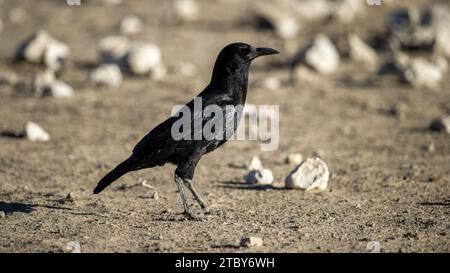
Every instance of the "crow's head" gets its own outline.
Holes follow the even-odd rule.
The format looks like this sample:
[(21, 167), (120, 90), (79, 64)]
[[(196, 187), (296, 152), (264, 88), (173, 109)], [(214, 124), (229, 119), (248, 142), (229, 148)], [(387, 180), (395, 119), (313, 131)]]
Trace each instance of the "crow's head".
[(217, 61), (224, 65), (229, 64), (242, 64), (247, 63), (251, 61), (257, 57), (265, 55), (270, 55), (280, 53), (276, 50), (271, 48), (256, 48), (248, 44), (244, 43), (232, 43), (223, 48), (218, 57)]
[(271, 48), (267, 48), (261, 47), (257, 48), (245, 43), (233, 43), (224, 47), (217, 58), (215, 65), (213, 74), (213, 78), (218, 78), (225, 77), (231, 73), (237, 72), (242, 73), (246, 73), (252, 60), (260, 56), (276, 54), (280, 52)]

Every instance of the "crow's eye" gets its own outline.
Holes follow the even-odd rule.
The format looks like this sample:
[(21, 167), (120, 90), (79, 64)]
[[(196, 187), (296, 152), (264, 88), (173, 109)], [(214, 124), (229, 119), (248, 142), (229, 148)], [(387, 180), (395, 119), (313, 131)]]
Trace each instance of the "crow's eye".
[(239, 50), (238, 51), (241, 56), (243, 56), (247, 54), (248, 52), (248, 48), (246, 47), (241, 47), (237, 49)]

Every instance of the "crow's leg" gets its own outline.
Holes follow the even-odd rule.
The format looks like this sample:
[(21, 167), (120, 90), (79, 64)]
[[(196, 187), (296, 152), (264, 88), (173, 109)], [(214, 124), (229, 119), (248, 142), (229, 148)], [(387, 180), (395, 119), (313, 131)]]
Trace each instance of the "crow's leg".
[(210, 212), (210, 210), (208, 206), (201, 196), (199, 194), (194, 185), (192, 180), (190, 179), (183, 179), (183, 181), (186, 187), (190, 190), (194, 197), (201, 207), (201, 208), (205, 210), (206, 214)]
[(204, 218), (201, 216), (196, 215), (190, 208), (187, 201), (187, 197), (183, 187), (183, 179), (181, 178), (176, 174), (175, 173), (174, 179), (180, 194), (180, 195), (186, 215), (190, 218), (196, 220), (200, 220)]

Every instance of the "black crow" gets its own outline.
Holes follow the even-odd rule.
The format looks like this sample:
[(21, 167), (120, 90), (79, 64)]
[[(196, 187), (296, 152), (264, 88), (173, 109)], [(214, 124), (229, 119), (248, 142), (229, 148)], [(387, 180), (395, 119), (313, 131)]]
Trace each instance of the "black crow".
[[(135, 147), (131, 156), (120, 164), (99, 181), (93, 192), (97, 194), (123, 175), (129, 172), (171, 163), (177, 166), (174, 178), (181, 197), (185, 212), (190, 219), (197, 219), (202, 217), (194, 214), (188, 205), (183, 185), (187, 187), (202, 208), (209, 211), (205, 201), (201, 198), (192, 181), (197, 163), (203, 155), (216, 149), (228, 140), (236, 130), (241, 116), (234, 112), (230, 122), (223, 122), (221, 127), (216, 129), (216, 133), (225, 137), (211, 139), (190, 137), (181, 139), (173, 137), (172, 127), (182, 116), (175, 114), (150, 131)], [(225, 112), (226, 106), (244, 106), (246, 99), (249, 68), (252, 60), (259, 56), (275, 54), (279, 51), (269, 48), (256, 48), (244, 43), (233, 43), (222, 49), (215, 63), (210, 83), (196, 98), (184, 106), (194, 113), (188, 121), (195, 127), (194, 120), (200, 116), (201, 125), (215, 117), (211, 114), (202, 113), (207, 105), (216, 105)], [(202, 104), (201, 113), (195, 113), (194, 104), (195, 99), (200, 99)], [(198, 133), (195, 128), (182, 134), (192, 136)]]

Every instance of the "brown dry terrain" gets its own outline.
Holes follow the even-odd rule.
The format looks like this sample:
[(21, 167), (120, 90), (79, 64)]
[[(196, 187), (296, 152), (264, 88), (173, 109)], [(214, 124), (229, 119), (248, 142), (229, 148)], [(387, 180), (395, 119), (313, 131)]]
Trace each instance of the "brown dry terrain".
[[(399, 6), (424, 5), (432, 1), (398, 1), (394, 4), (367, 8), (366, 14), (348, 26), (328, 23), (304, 26), (299, 37), (286, 45), (270, 31), (259, 31), (245, 23), (249, 16), (247, 10), (256, 1), (198, 1), (202, 11), (198, 21), (181, 25), (160, 23), (161, 16), (167, 8), (164, 1), (125, 1), (117, 7), (106, 7), (95, 1), (83, 1), (82, 7), (68, 7), (61, 1), (46, 1), (0, 0), (0, 15), (5, 25), (0, 37), (0, 68), (12, 71), (24, 78), (39, 70), (38, 66), (10, 61), (18, 44), (37, 29), (44, 29), (71, 47), (71, 59), (61, 78), (75, 88), (75, 96), (66, 99), (29, 97), (17, 94), (10, 86), (0, 86), (0, 130), (19, 131), (27, 120), (35, 121), (50, 133), (51, 141), (44, 143), (12, 138), (0, 138), (0, 210), (7, 214), (0, 221), (0, 252), (62, 252), (70, 240), (79, 242), (83, 252), (364, 252), (369, 241), (379, 241), (383, 252), (450, 252), (450, 139), (448, 134), (432, 132), (426, 128), (432, 119), (450, 112), (450, 78), (447, 74), (439, 89), (434, 91), (412, 87), (389, 77), (379, 77), (344, 58), (338, 72), (316, 84), (288, 83), (289, 69), (270, 63), (286, 61), (316, 33), (323, 32), (334, 38), (341, 34), (354, 32), (367, 39), (384, 28), (389, 11)], [(170, 165), (128, 174), (99, 195), (91, 194), (92, 189), (104, 174), (129, 155), (135, 144), (146, 132), (168, 116), (173, 105), (187, 102), (207, 84), (216, 55), (225, 44), (237, 41), (277, 48), (282, 52), (279, 56), (255, 60), (251, 70), (248, 103), (280, 105), (280, 146), (275, 152), (261, 152), (256, 141), (232, 141), (201, 159), (194, 180), (213, 209), (206, 221), (168, 221), (164, 215), (182, 213), (181, 202), (173, 180), (174, 167)], [(154, 42), (161, 47), (164, 61), (169, 68), (168, 76), (160, 81), (139, 77), (127, 77), (119, 89), (101, 88), (89, 84), (88, 75), (97, 62), (96, 44), (101, 37), (118, 33), (117, 24), (127, 14), (135, 14), (144, 19), (145, 31), (132, 39)], [(328, 165), (331, 174), (328, 190), (320, 192), (308, 192), (283, 189), (284, 177), (294, 168), (284, 163), (285, 155), (298, 151), (308, 157), (318, 153)], [(238, 167), (249, 161), (253, 155), (258, 155), (275, 176), (275, 187), (261, 188), (247, 186), (243, 178), (247, 171)], [(236, 248), (241, 237), (246, 235), (262, 237), (265, 245), (258, 248)], [(272, 92), (254, 83), (270, 75), (281, 79), (283, 86)], [(8, 11), (20, 5), (29, 13), (22, 24), (8, 22)], [(197, 68), (196, 76), (185, 77), (172, 68), (180, 61), (193, 63)], [(391, 106), (399, 102), (407, 106), (403, 116), (389, 114)], [(153, 198), (153, 191), (139, 184), (139, 179), (145, 179), (158, 191), (159, 199)], [(69, 192), (75, 201), (65, 199)], [(388, 58), (381, 50), (379, 58)], [(426, 149), (434, 144), (434, 152)]]

